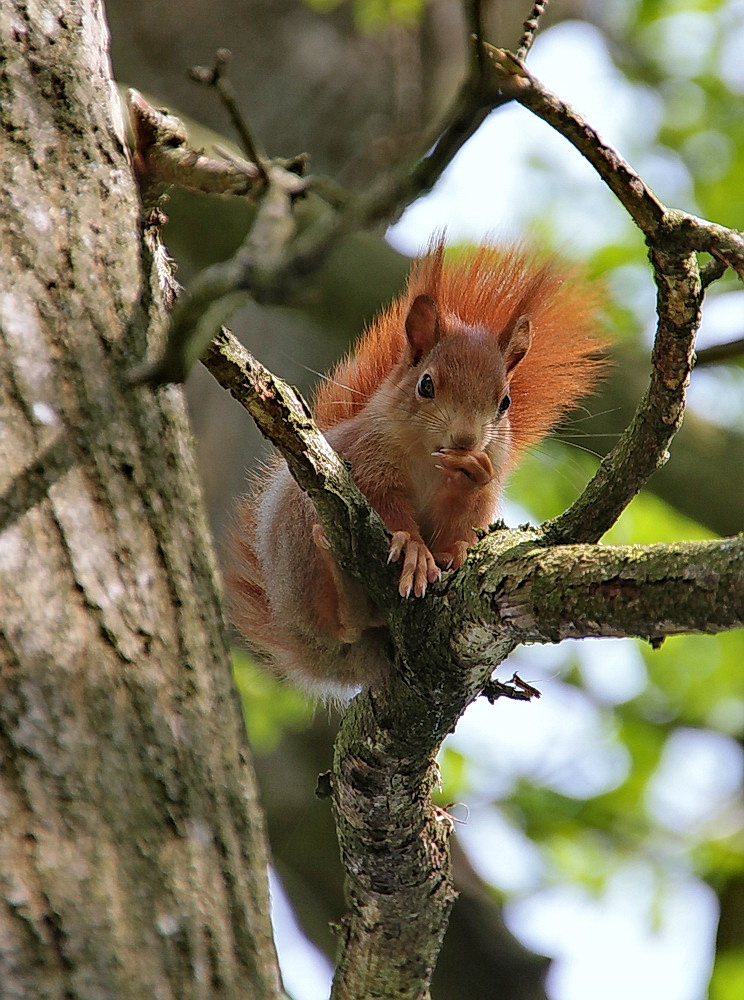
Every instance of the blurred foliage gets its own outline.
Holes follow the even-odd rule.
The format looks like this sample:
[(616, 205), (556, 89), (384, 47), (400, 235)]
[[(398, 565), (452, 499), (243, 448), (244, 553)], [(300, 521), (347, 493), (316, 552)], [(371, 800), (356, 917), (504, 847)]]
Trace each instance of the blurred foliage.
[[(394, 24), (410, 24), (420, 18), (427, 0), (352, 0), (351, 5), (356, 25), (363, 31), (380, 31)], [(321, 12), (332, 10), (342, 5), (348, 0), (304, 0), (309, 6)]]
[(314, 714), (313, 706), (301, 692), (277, 679), (267, 671), (255, 665), (251, 658), (243, 651), (233, 650), (233, 672), (243, 708), (247, 731), (254, 751), (259, 754), (266, 754), (274, 750), (286, 734), (307, 728), (311, 724)]
[(744, 954), (727, 954), (717, 961), (711, 981), (710, 990), (710, 1000), (739, 1000), (744, 994)]
[(688, 174), (693, 202), (685, 207), (703, 216), (740, 229), (744, 226), (744, 127), (744, 111), (740, 97), (744, 86), (741, 53), (744, 42), (744, 23), (740, 4), (715, 0), (659, 0), (611, 5), (609, 43), (614, 60), (628, 80), (654, 90), (662, 100), (657, 135), (657, 150), (682, 163)]

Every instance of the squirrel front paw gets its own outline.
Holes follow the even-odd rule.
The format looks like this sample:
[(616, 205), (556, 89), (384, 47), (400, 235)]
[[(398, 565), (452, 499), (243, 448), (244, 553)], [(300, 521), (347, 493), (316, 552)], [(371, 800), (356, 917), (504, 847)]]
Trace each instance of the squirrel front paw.
[(441, 572), (433, 556), (423, 541), (415, 539), (407, 531), (397, 531), (392, 534), (388, 557), (388, 563), (395, 562), (403, 555), (404, 561), (399, 583), (399, 592), (402, 597), (408, 597), (412, 590), (417, 597), (424, 596), (428, 583), (433, 583), (441, 577)]
[[(481, 487), (487, 485), (494, 477), (494, 471), (489, 456), (483, 451), (471, 451), (460, 449), (440, 448), (432, 456), (438, 460), (436, 467), (444, 473), (451, 484), (460, 487), (464, 485), (466, 480), (471, 487)], [(462, 473), (463, 478), (458, 473)]]
[(448, 551), (439, 552), (434, 553), (434, 558), (438, 565), (447, 570), (455, 570), (460, 568), (466, 560), (469, 547), (467, 542), (463, 541), (458, 541), (453, 543)]

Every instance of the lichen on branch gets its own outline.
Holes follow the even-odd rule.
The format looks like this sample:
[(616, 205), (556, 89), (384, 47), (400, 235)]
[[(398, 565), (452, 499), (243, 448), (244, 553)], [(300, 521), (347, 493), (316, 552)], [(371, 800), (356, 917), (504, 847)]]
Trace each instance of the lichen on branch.
[[(174, 313), (169, 350), (148, 374), (153, 383), (184, 378), (190, 365), (240, 295), (266, 303), (289, 302), (346, 233), (394, 219), (414, 199), (431, 188), (462, 145), (493, 108), (515, 99), (557, 129), (589, 160), (647, 238), (657, 294), (658, 321), (649, 386), (632, 421), (577, 502), (567, 512), (540, 528), (515, 531), (494, 528), (473, 548), (465, 566), (415, 601), (398, 597), (392, 572), (385, 564), (386, 540), (383, 524), (355, 487), (347, 470), (317, 431), (303, 402), (223, 331), (212, 341), (203, 360), (216, 379), (246, 407), (287, 460), (293, 474), (312, 497), (335, 558), (365, 585), (387, 617), (393, 667), (388, 684), (361, 694), (350, 705), (339, 734), (332, 778), (334, 807), (346, 872), (350, 912), (341, 929), (335, 997), (395, 997), (425, 997), (452, 897), (446, 847), (449, 826), (431, 805), (435, 753), (466, 707), (487, 686), (491, 674), (519, 643), (598, 635), (633, 635), (655, 640), (683, 631), (714, 632), (743, 625), (744, 543), (739, 539), (668, 546), (605, 547), (595, 544), (656, 469), (664, 463), (683, 414), (704, 287), (728, 266), (744, 274), (744, 242), (740, 234), (665, 207), (634, 169), (567, 105), (544, 89), (523, 65), (535, 28), (527, 24), (519, 57), (483, 43), (479, 2), (468, 3), (472, 40), (468, 73), (437, 132), (423, 138), (417, 157), (391, 167), (366, 191), (354, 196), (322, 178), (302, 177), (286, 162), (224, 163), (225, 187), (257, 201), (257, 222), (235, 259), (206, 272), (193, 284)], [(148, 154), (138, 150), (150, 181), (172, 182), (192, 160), (190, 177), (214, 184), (214, 166), (179, 138), (162, 144), (151, 127)], [(300, 234), (294, 225), (293, 208), (298, 197), (318, 198), (316, 219)], [(709, 252), (716, 259), (701, 281), (696, 253)], [(134, 112), (152, 120), (152, 112), (137, 104)], [(545, 5), (534, 4), (535, 20)]]

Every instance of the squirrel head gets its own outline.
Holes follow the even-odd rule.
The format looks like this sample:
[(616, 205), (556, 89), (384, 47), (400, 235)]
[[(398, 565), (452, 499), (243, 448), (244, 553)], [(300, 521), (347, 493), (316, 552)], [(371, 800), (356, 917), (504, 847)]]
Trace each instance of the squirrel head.
[[(353, 353), (340, 363), (316, 395), (315, 414), (323, 430), (361, 413), (374, 399), (378, 419), (386, 418), (385, 408), (377, 405), (387, 399), (408, 408), (399, 419), (437, 410), (446, 396), (462, 398), (483, 419), (502, 403), (506, 388), (512, 403), (497, 425), (502, 439), (509, 427), (510, 464), (520, 452), (543, 437), (569, 408), (593, 387), (604, 366), (597, 354), (606, 344), (598, 319), (600, 293), (596, 284), (587, 280), (576, 267), (519, 245), (479, 247), (461, 251), (446, 260), (442, 238), (412, 267), (406, 291), (378, 316), (355, 346)], [(428, 373), (434, 385), (435, 397), (429, 400), (415, 396), (416, 380), (405, 394), (393, 393), (391, 385), (415, 370), (419, 378)], [(457, 337), (466, 337), (466, 345), (459, 355)]]
[(512, 375), (529, 350), (532, 338), (531, 324), (528, 316), (520, 316), (510, 323), (495, 337), (483, 328), (466, 324), (454, 314), (441, 312), (433, 297), (422, 293), (412, 300), (405, 321), (406, 349), (400, 364), (391, 379), (392, 385), (382, 391), (382, 402), (396, 402), (410, 433), (422, 447), (434, 450), (441, 448), (492, 450), (500, 443), (506, 448), (509, 440), (509, 385)]

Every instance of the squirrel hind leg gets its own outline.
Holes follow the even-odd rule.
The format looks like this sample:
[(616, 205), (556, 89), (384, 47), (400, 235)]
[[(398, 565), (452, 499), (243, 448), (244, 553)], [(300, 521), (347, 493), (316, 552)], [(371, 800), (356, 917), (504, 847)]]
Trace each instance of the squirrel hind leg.
[(312, 531), (312, 538), (321, 559), (321, 577), (314, 592), (314, 609), (318, 625), (341, 643), (350, 644), (358, 641), (364, 630), (382, 625), (385, 619), (374, 606), (358, 583), (342, 570), (330, 552), (329, 542), (321, 525), (315, 522)]

